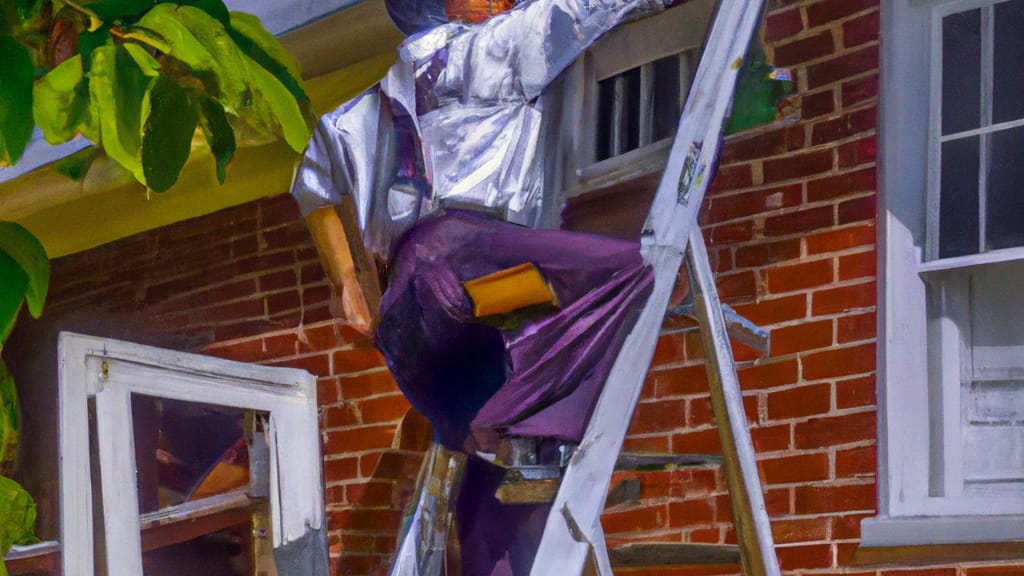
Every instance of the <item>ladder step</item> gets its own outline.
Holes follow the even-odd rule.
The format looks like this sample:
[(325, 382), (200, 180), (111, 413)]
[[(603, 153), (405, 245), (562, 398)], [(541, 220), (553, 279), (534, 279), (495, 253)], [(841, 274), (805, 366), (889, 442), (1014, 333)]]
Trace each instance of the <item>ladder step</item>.
[(632, 543), (608, 549), (612, 567), (641, 567), (739, 564), (740, 558), (738, 546), (730, 545), (675, 543)]
[[(510, 504), (542, 503), (554, 501), (560, 484), (560, 468), (556, 466), (525, 466), (508, 468), (501, 484), (494, 495), (501, 503)], [(722, 462), (722, 456), (709, 454), (680, 454), (634, 453), (625, 452), (620, 454), (616, 464), (616, 470), (643, 471), (667, 471), (690, 467), (719, 466)]]

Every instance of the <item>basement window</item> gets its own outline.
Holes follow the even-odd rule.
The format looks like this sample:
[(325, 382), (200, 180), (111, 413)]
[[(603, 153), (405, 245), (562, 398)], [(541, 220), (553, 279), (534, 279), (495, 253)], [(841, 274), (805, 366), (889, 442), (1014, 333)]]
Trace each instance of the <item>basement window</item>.
[[(303, 574), (328, 575), (314, 377), (305, 371), (249, 365), (115, 341), (64, 333), (60, 340), (61, 558), (65, 576), (219, 574), (230, 576), (292, 574), (299, 565)], [(301, 557), (288, 557), (289, 572), (277, 570), (275, 561), (292, 542)]]

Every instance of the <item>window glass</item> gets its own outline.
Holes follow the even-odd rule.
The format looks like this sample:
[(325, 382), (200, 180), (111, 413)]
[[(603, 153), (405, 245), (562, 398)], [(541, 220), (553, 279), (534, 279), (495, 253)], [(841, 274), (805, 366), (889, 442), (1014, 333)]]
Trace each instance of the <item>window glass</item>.
[[(990, 137), (986, 203), (986, 250), (992, 250), (1020, 246), (1024, 246), (1024, 197), (1021, 187), (1024, 182), (1024, 163), (1021, 156), (1024, 151), (1024, 126), (993, 133)], [(1024, 101), (1024, 93), (1020, 97)]]
[(994, 5), (993, 123), (1005, 122), (1024, 118), (1024, 57), (1024, 0), (1011, 0)]
[(981, 10), (976, 9), (947, 16), (942, 20), (942, 134), (946, 135), (978, 128), (980, 123), (981, 115)]
[(686, 58), (686, 54), (678, 54), (657, 60), (653, 64), (654, 79), (653, 94), (653, 114), (651, 118), (652, 141), (656, 141), (673, 136), (680, 118), (681, 84), (680, 58)]
[(979, 136), (973, 136), (943, 143), (941, 147), (942, 154), (940, 216), (939, 256), (944, 259), (978, 252), (979, 223), (978, 207)]

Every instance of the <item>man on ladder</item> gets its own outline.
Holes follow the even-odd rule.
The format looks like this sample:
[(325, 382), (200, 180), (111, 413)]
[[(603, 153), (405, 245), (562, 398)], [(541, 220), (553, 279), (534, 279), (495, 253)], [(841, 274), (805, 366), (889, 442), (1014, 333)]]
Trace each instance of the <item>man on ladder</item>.
[[(662, 9), (660, 0), (532, 0), (493, 18), (489, 17), (512, 6), (495, 2), (394, 0), (387, 7), (397, 26), (411, 36), (401, 47), (399, 60), (380, 84), (322, 118), (292, 188), (351, 321), (368, 332), (374, 324), (378, 297), (374, 259), (388, 262), (388, 288), (381, 300), (377, 342), (404, 394), (435, 426), (435, 446), (427, 458), (416, 507), (407, 524), (393, 573), (438, 574), (445, 562), (450, 512), (455, 512), (463, 574), (522, 574), (542, 568), (537, 552), (557, 513), (547, 504), (504, 506), (493, 497), (506, 465), (564, 460), (581, 440), (621, 347), (648, 301), (662, 263), (643, 257), (637, 244), (563, 231), (531, 229), (543, 208), (540, 142), (543, 89), (592, 42), (623, 20)], [(533, 439), (522, 455), (521, 438)]]

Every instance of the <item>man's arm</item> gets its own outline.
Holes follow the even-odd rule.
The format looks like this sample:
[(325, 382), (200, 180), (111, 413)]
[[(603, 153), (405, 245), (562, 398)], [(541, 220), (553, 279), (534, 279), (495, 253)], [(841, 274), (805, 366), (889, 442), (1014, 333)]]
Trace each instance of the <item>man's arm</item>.
[[(305, 218), (325, 270), (341, 302), (344, 316), (352, 327), (368, 335), (374, 328), (381, 294), (375, 264), (362, 240), (353, 195), (358, 172), (372, 171), (372, 166), (353, 166), (352, 156), (344, 151), (347, 139), (360, 139), (363, 143), (376, 141), (375, 132), (379, 110), (379, 96), (375, 88), (323, 117), (317, 127), (301, 162), (292, 185), (291, 192)], [(365, 158), (366, 163), (372, 164), (373, 158)]]

